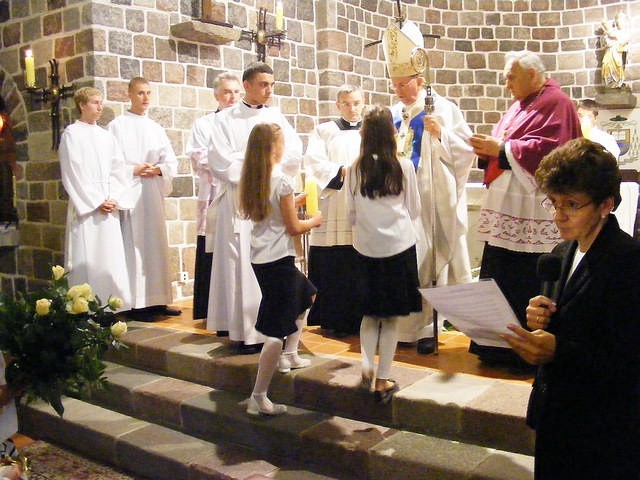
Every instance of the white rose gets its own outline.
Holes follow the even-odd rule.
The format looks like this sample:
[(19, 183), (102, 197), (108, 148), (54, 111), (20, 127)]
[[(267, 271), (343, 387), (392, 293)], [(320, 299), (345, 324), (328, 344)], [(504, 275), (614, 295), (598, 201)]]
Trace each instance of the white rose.
[(56, 265), (52, 267), (52, 273), (53, 279), (57, 281), (58, 280), (64, 276), (65, 272), (65, 271), (63, 267), (58, 265)]
[(95, 300), (94, 298), (91, 286), (85, 283), (86, 284), (75, 285), (70, 288), (67, 293), (67, 297), (73, 300), (78, 299), (76, 298), (82, 297), (89, 301)]
[(126, 323), (121, 321), (114, 323), (110, 328), (111, 333), (115, 338), (119, 338), (124, 334), (127, 332), (128, 328)]
[(50, 310), (51, 302), (52, 304), (51, 300), (42, 298), (36, 301), (36, 313), (40, 316), (44, 316), (48, 314)]
[(117, 310), (122, 308), (124, 303), (122, 299), (118, 297), (114, 296), (110, 296), (108, 303), (108, 306), (113, 310)]
[(93, 301), (95, 298), (93, 293), (92, 288), (89, 284), (85, 283), (81, 285), (80, 286), (80, 295), (89, 301)]
[(79, 285), (75, 285), (70, 288), (69, 289), (67, 293), (67, 298), (72, 299), (74, 299), (80, 296), (80, 287)]
[(84, 313), (88, 312), (89, 308), (88, 302), (86, 298), (82, 297), (78, 297), (73, 300), (71, 308), (71, 313), (77, 314)]

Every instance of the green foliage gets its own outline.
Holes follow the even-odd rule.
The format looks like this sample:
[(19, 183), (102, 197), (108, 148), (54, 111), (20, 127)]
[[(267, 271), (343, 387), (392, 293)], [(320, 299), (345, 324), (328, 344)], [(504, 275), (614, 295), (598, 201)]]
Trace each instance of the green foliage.
[(0, 293), (0, 348), (7, 358), (6, 381), (14, 390), (22, 392), (28, 403), (39, 398), (49, 403), (59, 415), (63, 416), (62, 396), (81, 397), (103, 387), (106, 381), (104, 376), (105, 366), (101, 359), (110, 346), (117, 348), (124, 346), (114, 334), (118, 335), (126, 331), (126, 325), (119, 321), (115, 326), (111, 325), (115, 319), (113, 312), (123, 303), (115, 297), (110, 298), (107, 305), (101, 306), (99, 298), (94, 296), (90, 286), (86, 284), (69, 288), (66, 272), (60, 267), (53, 267), (53, 279), (49, 288), (44, 291), (28, 295), (19, 295), (15, 298)]

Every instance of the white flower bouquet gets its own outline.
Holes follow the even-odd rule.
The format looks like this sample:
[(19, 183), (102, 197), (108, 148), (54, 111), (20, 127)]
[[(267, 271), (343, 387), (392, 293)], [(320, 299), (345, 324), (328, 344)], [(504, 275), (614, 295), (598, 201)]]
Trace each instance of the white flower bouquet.
[(61, 417), (65, 411), (60, 398), (65, 395), (79, 397), (105, 385), (104, 373), (106, 366), (101, 359), (109, 347), (120, 348), (124, 346), (118, 339), (127, 329), (126, 322), (116, 322), (113, 312), (122, 307), (122, 300), (112, 296), (104, 306), (88, 284), (68, 287), (67, 274), (61, 266), (53, 266), (51, 287), (42, 292), (28, 295), (19, 295), (15, 298), (0, 293), (0, 349), (7, 358), (6, 381), (13, 390), (21, 393), (28, 402), (39, 398), (49, 403)]

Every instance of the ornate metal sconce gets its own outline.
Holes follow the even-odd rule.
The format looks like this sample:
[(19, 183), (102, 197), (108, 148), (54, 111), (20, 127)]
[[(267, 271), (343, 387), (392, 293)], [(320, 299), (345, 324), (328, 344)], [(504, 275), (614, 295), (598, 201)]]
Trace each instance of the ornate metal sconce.
[(49, 76), (50, 84), (47, 88), (35, 86), (34, 74), (29, 72), (29, 68), (26, 64), (27, 90), (32, 97), (37, 103), (50, 103), (50, 113), (52, 133), (52, 150), (57, 150), (60, 142), (60, 110), (59, 108), (60, 100), (72, 96), (74, 89), (74, 84), (60, 85), (59, 82), (58, 63), (56, 59), (51, 59), (49, 62), (51, 68), (51, 72)]
[(284, 28), (284, 23), (282, 11), (282, 5), (279, 1), (276, 10), (276, 29), (272, 32), (268, 32), (266, 28), (266, 14), (267, 12), (265, 8), (259, 8), (257, 21), (256, 30), (242, 30), (241, 38), (247, 39), (256, 44), (256, 52), (258, 57), (258, 61), (264, 62), (266, 57), (266, 46), (277, 46), (279, 50), (286, 35)]

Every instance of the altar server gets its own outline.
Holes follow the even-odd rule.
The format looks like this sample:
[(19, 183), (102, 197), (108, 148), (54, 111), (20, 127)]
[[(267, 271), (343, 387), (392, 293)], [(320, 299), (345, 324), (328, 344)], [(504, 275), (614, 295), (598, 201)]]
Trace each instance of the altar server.
[(129, 83), (128, 95), (131, 101), (131, 108), (108, 124), (108, 129), (116, 137), (125, 157), (123, 171), (129, 182), (135, 203), (133, 209), (121, 212), (121, 221), (133, 298), (131, 315), (140, 321), (154, 321), (158, 315), (179, 315), (181, 311), (167, 307), (172, 300), (171, 283), (169, 273), (169, 253), (165, 217), (164, 199), (172, 191), (172, 181), (177, 172), (177, 160), (164, 128), (148, 117), (147, 112), (151, 102), (151, 86), (143, 77), (135, 77)]
[(285, 117), (278, 108), (268, 106), (274, 84), (273, 69), (264, 63), (256, 62), (248, 67), (243, 73), (242, 79), (245, 95), (242, 101), (233, 106), (218, 113), (209, 151), (209, 167), (218, 182), (218, 191), (212, 204), (214, 225), (213, 264), (207, 321), (207, 330), (229, 330), (229, 339), (235, 342), (240, 353), (256, 353), (260, 349), (265, 337), (256, 331), (255, 326), (261, 295), (250, 261), (251, 222), (240, 217), (237, 206), (237, 187), (240, 177), (249, 135), (255, 125), (261, 123), (275, 123), (281, 127), (285, 138), (285, 150), (281, 161), (282, 171), (291, 176), (298, 174), (302, 157), (302, 142)]
[(132, 302), (119, 217), (119, 212), (133, 205), (127, 194), (127, 180), (124, 173), (124, 159), (115, 137), (96, 123), (102, 115), (102, 93), (93, 87), (82, 87), (74, 95), (74, 102), (81, 115), (80, 119), (67, 127), (62, 134), (59, 152), (62, 182), (69, 197), (65, 241), (65, 263), (70, 285), (89, 283), (102, 302), (106, 302), (112, 295), (122, 298), (126, 309)]
[(310, 138), (304, 159), (306, 176), (318, 181), (319, 199), (319, 208), (325, 219), (321, 226), (312, 230), (310, 235), (309, 264), (309, 278), (318, 290), (316, 299), (308, 314), (308, 324), (332, 330), (337, 337), (359, 332), (362, 316), (360, 279), (357, 274), (357, 253), (353, 247), (352, 228), (347, 218), (345, 190), (342, 185), (346, 171), (357, 158), (360, 150), (360, 126), (364, 102), (362, 89), (349, 85), (343, 85), (338, 89), (336, 105), (340, 113), (340, 118), (317, 125)]
[[(192, 128), (187, 144), (185, 153), (190, 156), (193, 173), (199, 178), (197, 209), (197, 239), (194, 281), (193, 306), (193, 319), (205, 318), (207, 314), (212, 262), (212, 249), (206, 249), (207, 209), (215, 196), (216, 186), (215, 178), (208, 166), (208, 150), (216, 114), (220, 111), (237, 103), (241, 98), (242, 89), (239, 78), (230, 72), (224, 72), (215, 77), (213, 85), (215, 98), (218, 103), (216, 110), (196, 120)], [(227, 331), (217, 331), (218, 336), (228, 335)]]

